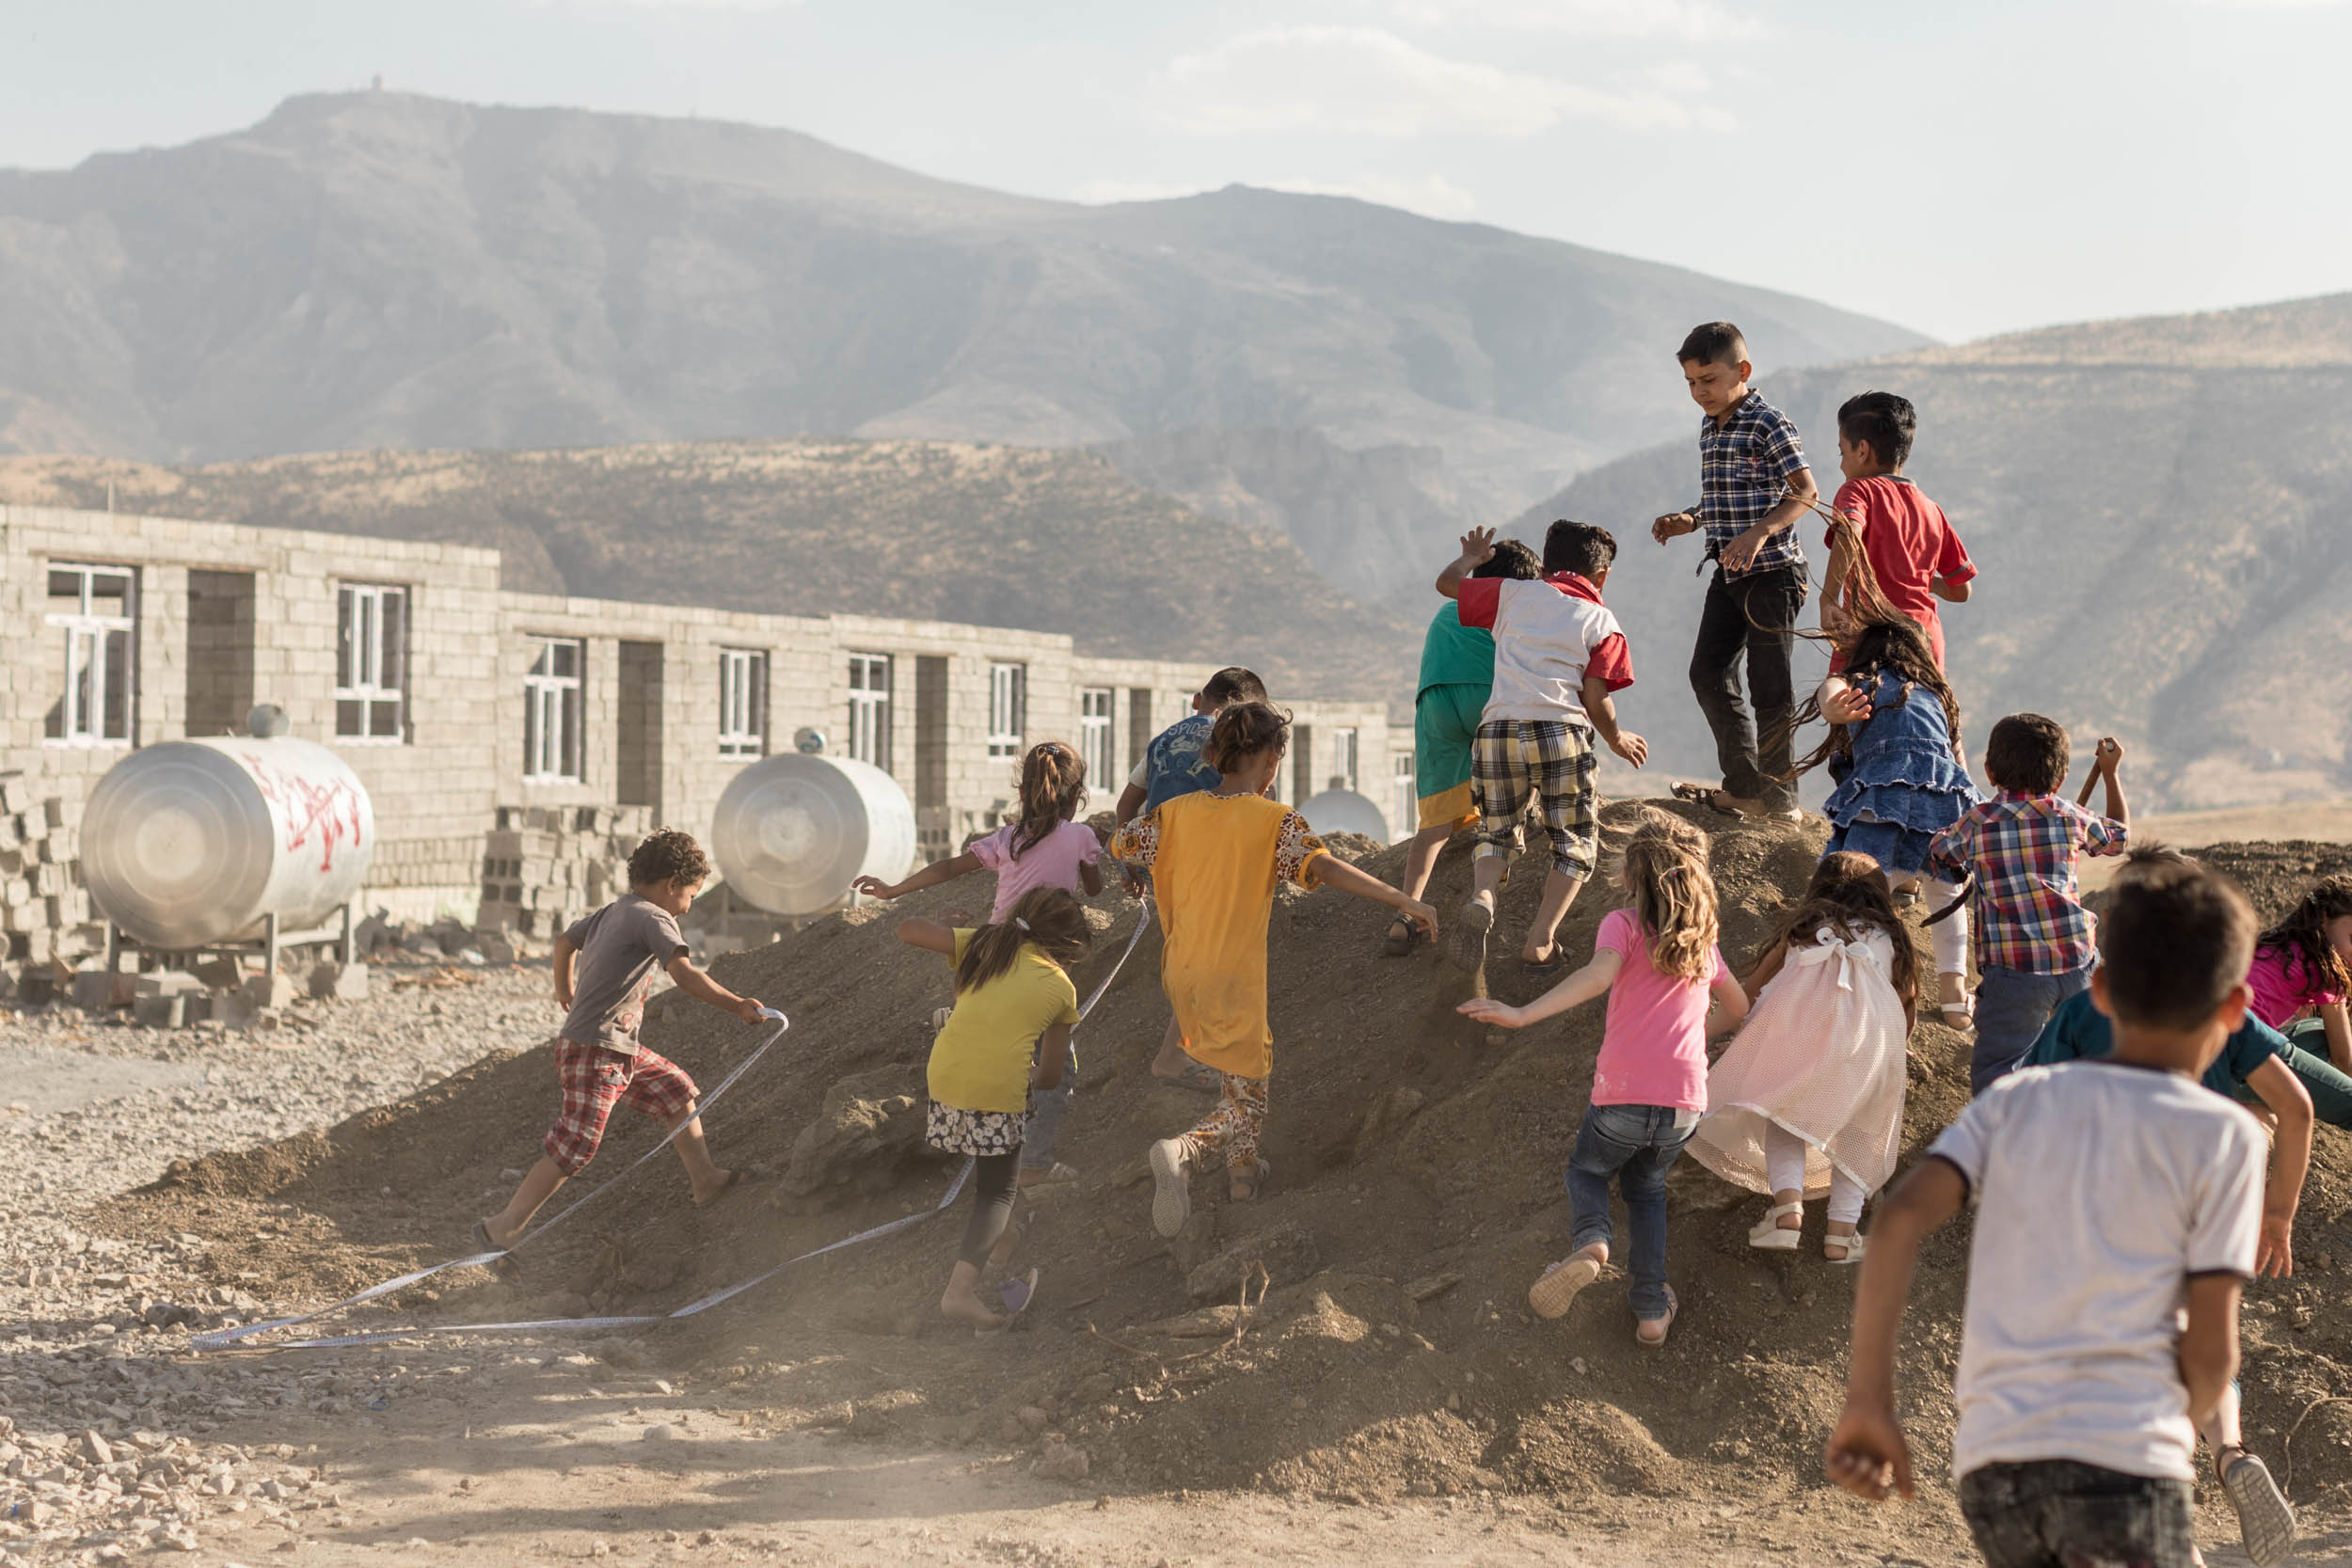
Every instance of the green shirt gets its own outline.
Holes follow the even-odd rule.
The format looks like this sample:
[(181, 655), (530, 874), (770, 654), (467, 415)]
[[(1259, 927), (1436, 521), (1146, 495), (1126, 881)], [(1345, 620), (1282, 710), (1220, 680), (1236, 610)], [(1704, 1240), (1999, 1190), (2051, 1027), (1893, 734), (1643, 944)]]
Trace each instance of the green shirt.
[[(2039, 1066), (2106, 1056), (2113, 1048), (2111, 1023), (2086, 990), (2068, 997), (2053, 1013), (2026, 1060), (2026, 1065)], [(2264, 1062), (2275, 1059), (2286, 1040), (2249, 1011), (2242, 1026), (2232, 1034), (2201, 1079), (2203, 1085), (2232, 1100)]]
[(1450, 600), (1437, 611), (1425, 635), (1417, 692), (1438, 685), (1466, 685), (1487, 689), (1492, 686), (1495, 645), (1491, 631), (1461, 626), (1457, 605)]

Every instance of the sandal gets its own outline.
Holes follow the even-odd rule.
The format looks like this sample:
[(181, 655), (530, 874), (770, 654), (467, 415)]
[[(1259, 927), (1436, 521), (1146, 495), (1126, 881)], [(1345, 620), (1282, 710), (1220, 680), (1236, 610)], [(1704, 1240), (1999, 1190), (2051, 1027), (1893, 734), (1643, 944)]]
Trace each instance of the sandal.
[(739, 1166), (731, 1169), (722, 1187), (707, 1199), (695, 1200), (694, 1205), (697, 1209), (707, 1209), (721, 1202), (730, 1194), (756, 1179), (751, 1167)]
[(493, 1242), (485, 1221), (477, 1219), (472, 1227), (471, 1238), (483, 1253), (496, 1254), (486, 1264), (501, 1279), (510, 1283), (518, 1282), (522, 1276), (522, 1269), (510, 1251)]
[(1720, 786), (1710, 786), (1686, 781), (1676, 781), (1670, 785), (1672, 798), (1685, 802), (1702, 804), (1724, 816), (1739, 816), (1745, 815), (1738, 808), (1724, 802), (1731, 798)]
[(1554, 942), (1547, 956), (1539, 958), (1531, 958), (1522, 954), (1520, 960), (1524, 972), (1535, 974), (1544, 974), (1555, 973), (1565, 966), (1566, 956), (1563, 944)]
[[(1826, 1234), (1823, 1241), (1823, 1257), (1830, 1266), (1852, 1266), (1862, 1263), (1867, 1245), (1867, 1236), (1858, 1231), (1847, 1235)], [(1841, 1257), (1831, 1257), (1828, 1250), (1832, 1247), (1842, 1247), (1845, 1254)]]
[(1038, 1179), (1030, 1181), (1017, 1181), (1018, 1190), (1023, 1193), (1034, 1193), (1047, 1188), (1073, 1183), (1079, 1180), (1079, 1174), (1075, 1168), (1066, 1164), (1057, 1162), (1041, 1172), (1022, 1172), (1024, 1176), (1035, 1174)]
[(1181, 1232), (1190, 1216), (1189, 1177), (1192, 1160), (1184, 1138), (1160, 1139), (1152, 1146), (1148, 1162), (1156, 1184), (1152, 1203), (1152, 1220), (1155, 1230), (1163, 1238), (1171, 1238)]
[(2234, 1451), (2238, 1456), (2223, 1467), (2217, 1453), (2217, 1468), (2225, 1494), (2237, 1515), (2248, 1557), (2260, 1568), (2267, 1568), (2284, 1560), (2296, 1538), (2297, 1526), (2295, 1513), (2262, 1460), (2241, 1449), (2223, 1449), (2222, 1453)]
[(1603, 1263), (1588, 1251), (1580, 1251), (1569, 1258), (1551, 1264), (1528, 1291), (1528, 1304), (1536, 1316), (1549, 1320), (1558, 1319), (1568, 1310), (1579, 1293), (1599, 1277)]
[(1672, 1287), (1665, 1287), (1667, 1307), (1663, 1317), (1652, 1319), (1637, 1319), (1635, 1329), (1636, 1343), (1645, 1348), (1655, 1349), (1663, 1346), (1678, 1310), (1678, 1299)]
[(1224, 1075), (1200, 1062), (1188, 1060), (1183, 1069), (1176, 1074), (1167, 1075), (1152, 1070), (1152, 1077), (1161, 1083), (1205, 1092), (1218, 1092), (1222, 1091)]
[(1413, 952), (1420, 940), (1419, 930), (1409, 919), (1400, 916), (1392, 921), (1384, 938), (1382, 950), (1385, 956), (1392, 958), (1406, 958)]
[(1795, 1251), (1801, 1243), (1801, 1227), (1783, 1227), (1778, 1223), (1781, 1218), (1793, 1214), (1802, 1218), (1803, 1203), (1774, 1205), (1768, 1213), (1748, 1234), (1748, 1244), (1753, 1248), (1764, 1250)]
[(1454, 938), (1448, 953), (1454, 966), (1467, 973), (1475, 974), (1483, 968), (1486, 960), (1487, 939), (1496, 918), (1496, 910), (1473, 896), (1462, 905), (1459, 920), (1454, 927)]
[(1247, 1203), (1257, 1201), (1263, 1184), (1271, 1172), (1271, 1162), (1261, 1157), (1254, 1167), (1245, 1174), (1243, 1168), (1229, 1164), (1229, 1202)]

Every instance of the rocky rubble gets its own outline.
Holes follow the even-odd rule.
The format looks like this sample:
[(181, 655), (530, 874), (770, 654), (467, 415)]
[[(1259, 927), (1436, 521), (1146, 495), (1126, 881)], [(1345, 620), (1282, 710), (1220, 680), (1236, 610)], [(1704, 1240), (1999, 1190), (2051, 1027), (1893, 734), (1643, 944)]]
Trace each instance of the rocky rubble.
[[(265, 1305), (212, 1265), (215, 1239), (186, 1231), (143, 1243), (88, 1234), (78, 1221), (90, 1204), (160, 1176), (175, 1162), (284, 1138), (409, 1093), (485, 1056), (535, 1045), (556, 1023), (544, 973), (535, 968), (473, 970), (463, 982), (436, 971), (398, 974), (366, 1004), (294, 1003), (274, 1030), (138, 1029), (126, 1012), (94, 1016), (63, 1005), (0, 1018), (0, 1050), (12, 1061), (85, 1074), (99, 1092), (85, 1104), (39, 1114), (24, 1101), (0, 1101), (0, 1568), (62, 1560), (113, 1562), (151, 1549), (198, 1551), (207, 1531), (259, 1520), (293, 1530), (333, 1520), (339, 1498), (323, 1481), (316, 1453), (284, 1445), (231, 1446), (211, 1438), (226, 1422), (288, 1408), (334, 1417), (429, 1388), (449, 1368), (194, 1356), (191, 1334), (263, 1316)], [(109, 1065), (139, 1059), (196, 1067), (200, 1082), (110, 1094)]]

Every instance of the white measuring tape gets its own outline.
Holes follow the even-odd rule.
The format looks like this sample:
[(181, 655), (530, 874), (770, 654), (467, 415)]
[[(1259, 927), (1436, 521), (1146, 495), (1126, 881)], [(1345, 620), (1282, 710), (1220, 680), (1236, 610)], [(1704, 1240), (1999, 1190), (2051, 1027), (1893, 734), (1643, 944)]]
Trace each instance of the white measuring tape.
[[(975, 1164), (968, 1158), (934, 1208), (894, 1220), (785, 1260), (753, 1277), (726, 1287), (667, 1313), (443, 1325), (420, 1325), (334, 1337), (307, 1338), (246, 1347), (271, 1350), (340, 1348), (439, 1335), (604, 1332), (663, 1323), (695, 1316), (767, 1282), (798, 1264), (901, 1231), (936, 1216), (953, 1205), (969, 1180)], [(402, 1275), (315, 1310), (192, 1337), (191, 1349), (200, 1352), (228, 1350), (265, 1334), (316, 1321), (396, 1292), (445, 1272), (467, 1267), (486, 1267), (545, 1233), (624, 1180), (677, 1137), (687, 1123), (683, 1123), (606, 1182), (520, 1237), (506, 1249), (478, 1253)], [(783, 1012), (763, 1007), (760, 1017), (775, 1022), (775, 1029), (697, 1105), (697, 1117), (713, 1104), (782, 1037), (790, 1024)], [(1147, 895), (1138, 924), (1111, 971), (1079, 1008), (1082, 1021), (1107, 991), (1152, 923), (1152, 906)]]

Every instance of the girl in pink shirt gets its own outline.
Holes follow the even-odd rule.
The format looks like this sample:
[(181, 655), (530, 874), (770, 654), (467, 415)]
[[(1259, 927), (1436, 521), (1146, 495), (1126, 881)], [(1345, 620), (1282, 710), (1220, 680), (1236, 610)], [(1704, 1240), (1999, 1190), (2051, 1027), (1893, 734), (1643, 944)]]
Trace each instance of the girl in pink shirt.
[(1719, 952), (1717, 893), (1707, 867), (1707, 836), (1681, 819), (1655, 811), (1646, 814), (1626, 847), (1617, 879), (1633, 902), (1602, 919), (1592, 961), (1522, 1008), (1481, 997), (1459, 1005), (1471, 1019), (1515, 1028), (1557, 1015), (1605, 993), (1610, 997), (1594, 1084), (1565, 1178), (1572, 1203), (1574, 1250), (1531, 1287), (1528, 1302), (1539, 1316), (1557, 1319), (1601, 1272), (1614, 1239), (1610, 1212), (1610, 1183), (1615, 1178), (1628, 1208), (1632, 1305), (1638, 1344), (1662, 1346), (1677, 1307), (1675, 1293), (1665, 1282), (1665, 1177), (1707, 1107), (1708, 1034), (1735, 1025), (1747, 1011), (1747, 997)]
[(2352, 1026), (2347, 1026), (2346, 992), (2352, 992), (2352, 878), (2330, 877), (2314, 885), (2287, 917), (2260, 936), (2249, 980), (2254, 994), (2251, 1011), (2303, 1050), (2325, 1057), (2341, 1070), (2352, 1071)]

